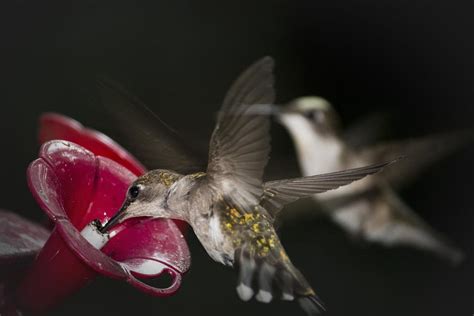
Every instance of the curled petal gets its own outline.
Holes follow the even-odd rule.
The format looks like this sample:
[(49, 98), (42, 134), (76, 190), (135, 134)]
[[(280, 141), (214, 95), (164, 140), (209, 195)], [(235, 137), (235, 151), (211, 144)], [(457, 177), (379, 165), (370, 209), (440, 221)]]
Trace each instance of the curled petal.
[[(173, 221), (167, 221), (144, 218), (132, 219), (126, 222), (127, 228), (123, 229), (106, 244), (102, 251), (118, 261), (128, 263), (136, 268), (135, 270), (140, 276), (149, 275), (158, 275), (161, 270), (170, 268), (179, 273), (184, 273), (189, 269), (190, 261), (189, 249), (182, 245), (186, 245), (184, 237)], [(157, 232), (169, 232), (166, 234)], [(155, 264), (156, 262), (165, 264)]]
[[(126, 229), (117, 234), (119, 242), (105, 246), (109, 249), (103, 252), (98, 250), (89, 244), (81, 235), (78, 230), (73, 227), (70, 222), (61, 220), (57, 223), (58, 231), (69, 248), (83, 261), (91, 268), (99, 273), (113, 278), (122, 279), (141, 290), (149, 294), (156, 296), (167, 296), (172, 294), (178, 290), (181, 283), (181, 273), (186, 272), (189, 267), (189, 261), (190, 257), (187, 248), (181, 249), (179, 245), (177, 248), (178, 254), (171, 254), (176, 261), (169, 260), (169, 254), (157, 251), (158, 247), (156, 248), (151, 245), (142, 250), (129, 252), (130, 248), (126, 248), (134, 243), (141, 244), (142, 241), (138, 239), (133, 241), (130, 240), (131, 235), (126, 234), (130, 231), (134, 231), (143, 230), (149, 233), (160, 235), (170, 235), (170, 231), (166, 227), (170, 222), (171, 224), (168, 228), (179, 234), (179, 230), (172, 221), (155, 220), (145, 219), (138, 219)], [(138, 279), (138, 277), (146, 279), (159, 277), (164, 273), (169, 274), (172, 278), (172, 285), (166, 288), (158, 288), (150, 286)], [(112, 253), (121, 254), (116, 256), (122, 260), (117, 259), (107, 256), (107, 252)], [(186, 256), (188, 257), (187, 262), (178, 264), (174, 263), (182, 260)], [(119, 244), (122, 240), (126, 244)], [(146, 236), (143, 242), (146, 242), (147, 238)], [(177, 270), (182, 268), (186, 270)]]
[(27, 170), (28, 182), (31, 192), (47, 215), (54, 221), (58, 218), (69, 218), (75, 226), (79, 227), (81, 223), (83, 215), (88, 209), (93, 197), (94, 186), (96, 173), (96, 159), (94, 155), (80, 146), (74, 146), (70, 143), (65, 141), (52, 141), (43, 145), (40, 150), (40, 158), (34, 161)]
[(109, 137), (95, 130), (87, 128), (78, 122), (68, 117), (54, 113), (44, 113), (40, 119), (39, 140), (41, 144), (51, 140), (66, 140), (77, 144), (89, 150), (95, 154), (101, 156), (106, 157), (118, 163), (126, 168), (136, 175), (140, 175), (146, 172), (145, 167), (128, 152)]

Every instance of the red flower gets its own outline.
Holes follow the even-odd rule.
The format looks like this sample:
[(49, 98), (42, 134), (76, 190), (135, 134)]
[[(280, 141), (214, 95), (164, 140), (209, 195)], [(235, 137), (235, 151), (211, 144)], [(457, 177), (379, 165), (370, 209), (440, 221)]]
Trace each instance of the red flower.
[[(124, 280), (143, 291), (156, 296), (165, 296), (173, 294), (180, 286), (182, 274), (188, 270), (190, 265), (190, 254), (182, 234), (174, 222), (170, 220), (141, 218), (127, 221), (112, 231), (110, 241), (99, 251), (81, 235), (81, 230), (95, 219), (105, 222), (119, 209), (130, 184), (137, 176), (145, 171), (144, 167), (131, 155), (108, 137), (100, 133), (83, 127), (78, 123), (66, 117), (55, 114), (48, 114), (41, 117), (40, 142), (52, 139), (63, 139), (46, 142), (41, 148), (39, 158), (30, 165), (27, 172), (29, 188), (38, 203), (54, 224), (53, 232), (16, 290), (16, 301), (21, 309), (30, 312), (41, 312), (53, 306), (89, 282), (98, 274)], [(137, 279), (157, 277), (166, 272), (172, 277), (172, 284), (166, 289), (152, 287)]]

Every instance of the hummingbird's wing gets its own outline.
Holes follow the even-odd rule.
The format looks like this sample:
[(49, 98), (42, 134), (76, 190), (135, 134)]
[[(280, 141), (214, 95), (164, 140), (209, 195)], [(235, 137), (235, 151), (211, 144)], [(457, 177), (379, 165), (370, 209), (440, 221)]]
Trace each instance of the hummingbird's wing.
[(102, 104), (116, 121), (122, 138), (131, 151), (150, 169), (170, 169), (185, 174), (205, 170), (206, 163), (205, 154), (201, 155), (191, 148), (182, 140), (178, 134), (167, 125), (141, 101), (128, 92), (117, 83), (107, 78), (102, 77), (98, 79), (97, 84)]
[(391, 185), (396, 186), (406, 183), (416, 178), (418, 174), (422, 172), (433, 164), (464, 146), (474, 141), (474, 131), (468, 130), (466, 131), (454, 132), (395, 142), (391, 142), (364, 149), (360, 152), (360, 156), (366, 161), (374, 162), (392, 159), (397, 156), (403, 155), (407, 158), (400, 162), (396, 167), (388, 169), (381, 174)]
[(342, 137), (345, 143), (352, 148), (360, 148), (363, 146), (371, 145), (385, 137), (387, 137), (390, 131), (390, 126), (389, 122), (391, 116), (389, 112), (374, 112), (358, 120), (343, 131)]
[[(370, 216), (367, 220), (366, 229), (371, 231), (364, 231), (364, 236), (370, 240), (389, 246), (403, 245), (412, 246), (427, 251), (431, 251), (448, 260), (455, 264), (460, 262), (463, 257), (462, 252), (453, 246), (451, 242), (444, 236), (435, 230), (429, 225), (398, 197), (397, 194), (385, 186), (381, 194), (372, 196), (372, 204), (374, 208)], [(387, 217), (387, 209), (389, 214)]]
[(257, 204), (263, 191), (262, 184), (263, 171), (267, 163), (270, 150), (269, 117), (265, 115), (253, 115), (248, 112), (254, 104), (273, 104), (275, 95), (273, 84), (273, 58), (265, 57), (254, 64), (244, 71), (234, 83), (225, 98), (210, 142), (209, 159), (207, 171), (210, 186), (216, 191), (231, 199), (243, 210)]
[(335, 172), (298, 178), (272, 181), (264, 183), (264, 191), (261, 199), (260, 204), (272, 214), (275, 215), (286, 205), (299, 199), (311, 196), (318, 193), (321, 193), (338, 188), (378, 172), (388, 165), (398, 160), (392, 160), (392, 161), (356, 168)]

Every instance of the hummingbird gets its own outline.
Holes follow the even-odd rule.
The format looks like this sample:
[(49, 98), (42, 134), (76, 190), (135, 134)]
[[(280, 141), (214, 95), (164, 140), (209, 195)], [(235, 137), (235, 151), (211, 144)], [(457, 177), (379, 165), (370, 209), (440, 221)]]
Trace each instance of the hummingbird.
[[(263, 173), (270, 154), (270, 137), (269, 130), (271, 118), (267, 115), (252, 114), (250, 110), (253, 105), (274, 103), (275, 92), (273, 85), (273, 58), (265, 57), (252, 65), (238, 77), (225, 97), (210, 141), (207, 168), (199, 172), (183, 173), (168, 169), (154, 169), (140, 177), (131, 185), (121, 208), (100, 230), (105, 233), (113, 226), (130, 218), (137, 217), (167, 218), (187, 221), (207, 253), (214, 261), (239, 270), (236, 291), (241, 300), (247, 301), (254, 297), (257, 301), (269, 303), (277, 294), (281, 299), (291, 301), (296, 300), (308, 315), (316, 315), (325, 310), (324, 305), (302, 274), (292, 263), (279, 239), (274, 225), (275, 215), (287, 204), (296, 200), (339, 187), (373, 174), (381, 170), (394, 161), (373, 164), (351, 169), (299, 178), (263, 182)], [(107, 91), (102, 93), (105, 101), (118, 100), (106, 81), (102, 86)], [(192, 171), (199, 163), (183, 154), (184, 160), (190, 161)], [(176, 143), (166, 142), (174, 153), (183, 153), (174, 147)], [(172, 159), (163, 162), (172, 165)], [(129, 98), (127, 102), (139, 102)]]
[[(399, 186), (415, 178), (421, 171), (474, 139), (471, 131), (456, 132), (377, 144), (360, 148), (353, 148), (344, 136), (337, 113), (328, 101), (320, 97), (311, 96), (298, 98), (275, 110), (277, 119), (288, 131), (294, 143), (298, 159), (303, 175), (317, 174), (331, 170), (339, 170), (358, 167), (401, 154), (407, 158), (379, 174), (314, 197), (333, 221), (355, 238), (377, 243), (387, 246), (406, 245), (432, 252), (455, 263), (460, 261), (464, 255), (446, 237), (437, 232), (400, 199), (395, 190)], [(370, 126), (360, 130), (370, 131)]]

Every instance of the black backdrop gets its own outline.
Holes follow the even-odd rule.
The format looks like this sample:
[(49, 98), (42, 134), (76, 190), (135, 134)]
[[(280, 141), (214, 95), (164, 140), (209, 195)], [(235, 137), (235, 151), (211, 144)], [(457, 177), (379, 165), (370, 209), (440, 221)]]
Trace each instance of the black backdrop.
[[(0, 3), (0, 123), (1, 169), (0, 195), (2, 208), (14, 210), (32, 219), (40, 218), (41, 213), (27, 190), (24, 169), (36, 156), (36, 120), (42, 111), (58, 111), (114, 136), (116, 129), (103, 110), (87, 102), (95, 74), (106, 73), (118, 80), (143, 99), (167, 122), (178, 130), (207, 138), (212, 129), (214, 115), (229, 84), (242, 69), (265, 54), (276, 57), (278, 102), (283, 102), (304, 94), (321, 95), (334, 102), (346, 125), (374, 110), (389, 109), (397, 114), (394, 126), (394, 137), (412, 136), (473, 125), (473, 1), (410, 1), (362, 0), (320, 1), (316, 0), (202, 1), (77, 1), (54, 3), (49, 1), (11, 0)], [(467, 254), (467, 260), (455, 269), (430, 255), (403, 248), (389, 250), (376, 246), (356, 245), (328, 220), (308, 220), (284, 225), (281, 231), (282, 239), (295, 263), (303, 271), (329, 307), (329, 315), (469, 315), (473, 314), (473, 215), (472, 200), (474, 151), (470, 148), (445, 160), (400, 194), (435, 227), (449, 235)], [(122, 283), (106, 279), (99, 279), (55, 311), (54, 315), (120, 315), (124, 314), (187, 315), (256, 315), (260, 313), (279, 315), (302, 314), (295, 305), (287, 303), (261, 304), (240, 302), (234, 292), (235, 277), (232, 272), (212, 262), (195, 239), (190, 236), (193, 264), (178, 295), (165, 299), (150, 298)], [(290, 139), (280, 126), (273, 126), (273, 157), (292, 157), (293, 151)], [(280, 167), (297, 173), (297, 164), (293, 161)]]

